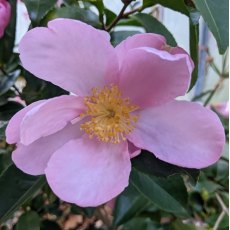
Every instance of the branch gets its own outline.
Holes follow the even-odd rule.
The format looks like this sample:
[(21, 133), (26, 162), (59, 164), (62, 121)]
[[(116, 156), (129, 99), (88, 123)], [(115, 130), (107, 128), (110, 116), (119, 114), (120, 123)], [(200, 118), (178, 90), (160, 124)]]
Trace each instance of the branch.
[(228, 215), (229, 215), (229, 213), (228, 209), (224, 203), (222, 199), (218, 193), (215, 194), (215, 195), (223, 211)]
[(204, 106), (206, 106), (210, 101), (216, 92), (222, 84), (224, 80), (224, 78), (220, 78), (220, 79), (217, 83), (213, 90), (211, 91), (209, 96), (204, 103)]
[(218, 230), (218, 228), (225, 214), (225, 213), (223, 210), (217, 219), (217, 221), (216, 221), (214, 226), (213, 229), (214, 230)]
[(127, 0), (123, 2), (125, 3), (124, 4), (120, 12), (116, 18), (114, 20), (106, 29), (106, 31), (107, 31), (109, 32), (118, 22), (121, 18), (123, 18), (124, 11), (125, 11), (128, 6), (133, 0)]

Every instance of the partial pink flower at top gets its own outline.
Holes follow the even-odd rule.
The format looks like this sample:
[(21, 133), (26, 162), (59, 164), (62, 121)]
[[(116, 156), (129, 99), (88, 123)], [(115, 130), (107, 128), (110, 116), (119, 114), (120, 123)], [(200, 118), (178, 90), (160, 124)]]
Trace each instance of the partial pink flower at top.
[(229, 101), (227, 102), (218, 103), (211, 105), (212, 109), (213, 107), (215, 111), (225, 118), (229, 118)]
[(187, 53), (179, 47), (168, 49), (165, 38), (160, 35), (147, 33), (135, 35), (126, 39), (113, 49), (108, 33), (94, 28), (79, 21), (68, 19), (57, 19), (49, 22), (48, 28), (41, 27), (30, 30), (24, 37), (20, 44), (20, 58), (24, 67), (29, 71), (40, 78), (51, 82), (75, 94), (61, 96), (54, 98), (35, 102), (17, 113), (10, 121), (6, 130), (7, 142), (11, 144), (16, 143), (18, 148), (13, 152), (12, 158), (17, 167), (29, 174), (36, 175), (45, 174), (48, 182), (54, 193), (64, 201), (75, 203), (81, 206), (97, 206), (111, 200), (124, 190), (128, 183), (131, 166), (130, 158), (139, 154), (142, 148), (148, 150), (161, 160), (180, 166), (191, 168), (201, 168), (206, 167), (214, 163), (220, 158), (225, 140), (223, 127), (215, 113), (196, 103), (174, 100), (175, 97), (185, 94), (189, 85), (193, 64)]
[(0, 38), (3, 37), (5, 29), (9, 23), (11, 15), (11, 7), (8, 1), (6, 0), (0, 0)]

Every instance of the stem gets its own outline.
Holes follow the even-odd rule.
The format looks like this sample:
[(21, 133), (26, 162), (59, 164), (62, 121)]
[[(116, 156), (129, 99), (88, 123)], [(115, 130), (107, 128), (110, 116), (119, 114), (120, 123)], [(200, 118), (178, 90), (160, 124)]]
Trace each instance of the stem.
[(128, 6), (133, 0), (127, 0), (124, 4), (119, 14), (118, 15), (114, 20), (106, 29), (106, 31), (107, 31), (109, 32), (118, 22), (123, 16), (124, 11), (125, 11)]
[(204, 92), (203, 92), (200, 94), (192, 98), (192, 101), (195, 101), (210, 93), (212, 92), (212, 90), (208, 90)]
[(228, 209), (224, 203), (222, 199), (218, 193), (215, 194), (215, 195), (223, 211), (228, 215), (229, 215), (229, 213)]
[(221, 85), (223, 83), (224, 79), (222, 78), (220, 78), (220, 79), (214, 88), (211, 92), (209, 96), (204, 103), (204, 106), (206, 106), (210, 101), (214, 95)]
[(218, 228), (225, 214), (225, 213), (223, 210), (217, 219), (217, 221), (216, 221), (214, 226), (213, 229), (214, 230), (218, 230)]
[(143, 10), (143, 9), (142, 5), (141, 7), (139, 7), (128, 12), (123, 14), (123, 18), (126, 18), (130, 15), (134, 13), (139, 12)]

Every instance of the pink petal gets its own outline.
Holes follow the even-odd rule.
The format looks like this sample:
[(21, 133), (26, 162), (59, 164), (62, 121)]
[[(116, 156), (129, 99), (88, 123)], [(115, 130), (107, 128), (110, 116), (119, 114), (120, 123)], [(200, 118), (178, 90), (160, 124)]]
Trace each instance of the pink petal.
[(70, 19), (56, 19), (48, 23), (48, 28), (41, 27), (30, 30), (24, 37), (21, 42), (19, 48), (20, 54), (20, 58), (24, 67), (39, 78), (49, 81), (67, 90), (79, 95), (85, 95), (89, 93), (91, 88), (104, 85), (105, 77), (107, 78), (110, 72), (109, 78), (115, 81), (116, 73), (118, 66), (115, 52), (109, 41), (109, 33), (95, 29), (88, 25), (79, 21)]
[(180, 47), (172, 47), (169, 52), (174, 55), (177, 54), (185, 54), (187, 65), (189, 69), (190, 74), (191, 74), (195, 66), (194, 65), (193, 61), (189, 55), (185, 50)]
[(128, 144), (128, 149), (130, 156), (130, 158), (133, 158), (137, 156), (141, 153), (141, 149), (135, 146), (132, 142), (128, 141), (127, 140)]
[(11, 6), (9, 2), (5, 0), (0, 0), (0, 38), (2, 38), (4, 34), (4, 32), (10, 21), (11, 13)]
[(84, 106), (82, 98), (80, 97), (68, 95), (64, 95), (58, 97), (47, 100), (45, 103), (39, 105), (27, 112), (23, 119), (21, 123), (20, 132), (20, 140), (22, 144), (26, 145), (30, 144), (41, 137), (44, 137), (52, 134), (60, 130), (66, 126), (68, 122), (79, 116), (80, 113), (84, 110)]
[(128, 51), (135, 48), (142, 47), (150, 47), (155, 48), (161, 50), (164, 45), (165, 47), (166, 42), (166, 39), (162, 36), (158, 34), (150, 33), (145, 33), (141, 34), (137, 34), (129, 37), (120, 43), (115, 49), (117, 53), (119, 62), (120, 64), (121, 65)]
[(9, 122), (7, 127), (6, 130), (6, 142), (9, 144), (13, 144), (19, 141), (20, 139), (20, 125), (22, 120), (26, 114), (28, 112), (32, 109), (41, 104), (45, 102), (47, 100), (41, 100), (36, 102), (35, 102), (29, 105), (18, 112), (13, 116)]
[(126, 142), (119, 144), (114, 144), (99, 142), (95, 140), (91, 140), (87, 137), (71, 141), (55, 152), (48, 163), (48, 167), (45, 171), (48, 183), (55, 194), (63, 200), (68, 202), (75, 203), (80, 206), (84, 207), (91, 206), (98, 206), (110, 200), (122, 192), (127, 185), (131, 168), (131, 164)]
[(220, 157), (222, 153), (223, 147), (225, 141), (224, 130), (221, 123), (216, 114), (200, 105), (196, 103), (181, 101), (174, 101), (161, 106), (147, 109), (140, 112), (140, 117), (138, 121), (136, 129), (130, 135), (129, 140), (139, 147), (150, 151), (156, 155), (161, 160), (180, 166), (191, 168), (201, 168), (206, 167), (216, 162)]
[(189, 69), (187, 65), (187, 55), (183, 54), (178, 54), (172, 55), (166, 51), (159, 50), (152, 48), (135, 48), (137, 49), (130, 50), (127, 54), (124, 62), (122, 63), (120, 75), (120, 87), (122, 91), (124, 97), (130, 98), (131, 102), (143, 108), (145, 107), (158, 105), (169, 101), (177, 97), (185, 94), (189, 85), (190, 77)]
[(47, 166), (47, 163), (54, 152), (60, 148), (66, 143), (70, 140), (78, 138), (83, 134), (80, 130), (80, 123), (74, 125), (68, 124), (65, 128), (54, 134), (49, 136), (40, 138), (31, 144), (27, 146), (20, 144), (17, 145), (17, 149), (13, 152), (12, 157), (13, 162), (15, 163), (17, 167), (26, 173), (33, 175), (37, 175), (44, 174), (44, 171)]

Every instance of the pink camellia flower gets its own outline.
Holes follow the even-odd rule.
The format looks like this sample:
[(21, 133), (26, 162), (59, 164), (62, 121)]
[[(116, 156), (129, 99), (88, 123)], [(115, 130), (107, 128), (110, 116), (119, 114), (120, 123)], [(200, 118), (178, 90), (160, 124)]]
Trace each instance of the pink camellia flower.
[(11, 7), (8, 1), (6, 0), (0, 0), (0, 38), (3, 37), (5, 29), (9, 23), (11, 14)]
[(57, 19), (49, 22), (48, 28), (36, 28), (29, 31), (22, 40), (19, 47), (22, 64), (26, 69), (40, 78), (51, 82), (75, 94), (62, 96), (33, 103), (17, 113), (11, 120), (6, 131), (7, 143), (17, 143), (17, 148), (13, 153), (12, 158), (17, 167), (29, 174), (36, 175), (45, 174), (48, 182), (55, 194), (65, 201), (75, 203), (81, 206), (95, 206), (105, 203), (121, 193), (128, 184), (131, 167), (130, 158), (139, 154), (141, 149), (148, 150), (161, 160), (180, 166), (192, 168), (199, 168), (206, 167), (216, 162), (220, 157), (224, 142), (224, 130), (217, 116), (211, 111), (198, 104), (185, 101), (175, 101), (175, 97), (185, 94), (188, 87), (193, 66), (191, 59), (185, 51), (179, 47), (169, 48), (166, 44), (165, 38), (156, 34), (141, 34), (130, 37), (121, 43), (115, 48), (111, 47), (109, 33), (94, 28), (79, 21), (67, 19)]
[(225, 118), (229, 118), (229, 101), (227, 102), (218, 103), (211, 105), (212, 109), (213, 107), (215, 111)]

